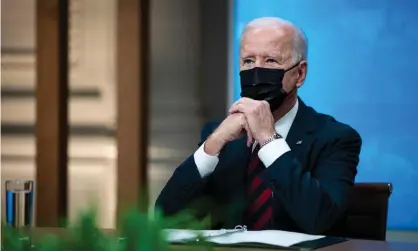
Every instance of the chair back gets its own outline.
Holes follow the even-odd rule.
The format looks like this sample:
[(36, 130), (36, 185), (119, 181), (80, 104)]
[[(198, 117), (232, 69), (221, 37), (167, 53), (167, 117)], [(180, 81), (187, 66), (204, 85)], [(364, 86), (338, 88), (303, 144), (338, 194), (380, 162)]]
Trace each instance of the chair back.
[(345, 220), (345, 235), (349, 238), (376, 240), (384, 241), (386, 238), (386, 233), (388, 209), (388, 204), (389, 198), (392, 192), (393, 188), (391, 183), (356, 183), (354, 186), (353, 193), (348, 208)]

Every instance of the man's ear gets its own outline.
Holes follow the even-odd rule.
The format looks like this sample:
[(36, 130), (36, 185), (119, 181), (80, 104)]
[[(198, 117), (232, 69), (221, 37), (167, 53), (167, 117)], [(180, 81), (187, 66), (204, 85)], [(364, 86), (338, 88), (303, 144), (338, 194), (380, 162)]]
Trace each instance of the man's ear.
[(298, 88), (302, 86), (306, 78), (307, 74), (307, 66), (308, 66), (306, 61), (304, 60), (300, 62), (298, 67), (297, 68), (297, 78), (296, 87)]

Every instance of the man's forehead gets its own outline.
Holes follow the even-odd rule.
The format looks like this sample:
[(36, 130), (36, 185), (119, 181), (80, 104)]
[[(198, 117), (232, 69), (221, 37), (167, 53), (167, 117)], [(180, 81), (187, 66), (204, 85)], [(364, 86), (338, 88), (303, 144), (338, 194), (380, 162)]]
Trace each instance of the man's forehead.
[(288, 31), (285, 29), (281, 27), (273, 26), (267, 26), (269, 27), (264, 27), (250, 28), (244, 31), (242, 35), (241, 40), (245, 40), (257, 38), (263, 37), (261, 38), (271, 38), (269, 39), (279, 38), (287, 35)]
[(240, 50), (240, 55), (241, 57), (260, 56), (267, 56), (271, 57), (280, 58), (285, 54), (287, 50), (281, 46), (258, 47), (257, 46), (251, 47), (243, 45)]
[(267, 28), (252, 29), (245, 32), (242, 37), (240, 49), (242, 56), (255, 53), (260, 54), (267, 54), (271, 56), (274, 54), (281, 55), (291, 48), (292, 44), (292, 35), (285, 30), (277, 29), (277, 27), (274, 29), (265, 29)]
[(270, 26), (272, 27), (251, 28), (243, 32), (241, 39), (242, 44), (243, 43), (250, 43), (261, 42), (263, 41), (267, 43), (278, 43), (291, 41), (293, 37), (293, 30), (290, 29), (286, 27), (278, 27)]

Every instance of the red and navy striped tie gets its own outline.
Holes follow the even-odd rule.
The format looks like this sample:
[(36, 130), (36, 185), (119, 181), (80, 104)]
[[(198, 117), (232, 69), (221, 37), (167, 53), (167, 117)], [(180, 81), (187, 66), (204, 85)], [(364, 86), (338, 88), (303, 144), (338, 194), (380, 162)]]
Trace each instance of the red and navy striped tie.
[(263, 164), (258, 157), (259, 145), (257, 145), (254, 150), (251, 156), (249, 164), (247, 168), (247, 194), (248, 202), (247, 207), (245, 213), (245, 218), (246, 224), (249, 230), (263, 230), (271, 228), (271, 219), (273, 214), (272, 209), (272, 192), (270, 188), (265, 185), (259, 177), (259, 175), (265, 168)]

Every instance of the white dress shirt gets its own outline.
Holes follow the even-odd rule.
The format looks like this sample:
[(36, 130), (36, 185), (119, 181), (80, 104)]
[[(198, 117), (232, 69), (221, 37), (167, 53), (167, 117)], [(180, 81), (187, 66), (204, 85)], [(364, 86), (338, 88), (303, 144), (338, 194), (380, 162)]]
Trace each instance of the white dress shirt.
[[(273, 141), (269, 143), (264, 146), (259, 150), (258, 155), (263, 164), (267, 168), (277, 159), (285, 153), (291, 150), (285, 140), (298, 111), (298, 99), (293, 108), (280, 119), (275, 123), (275, 131), (283, 137), (279, 139)], [(214, 156), (207, 154), (204, 150), (204, 142), (194, 154), (194, 160), (199, 172), (202, 177), (205, 177), (213, 172), (217, 165), (219, 161), (218, 156)], [(255, 145), (257, 143), (254, 143), (253, 150)]]

